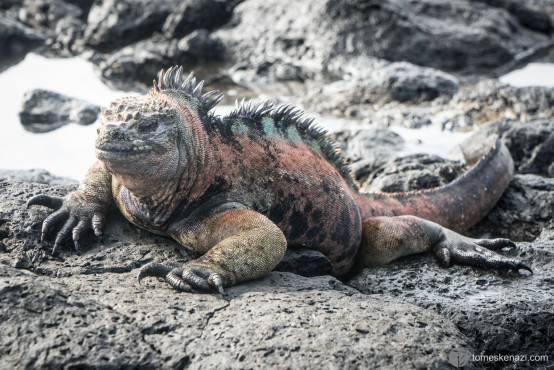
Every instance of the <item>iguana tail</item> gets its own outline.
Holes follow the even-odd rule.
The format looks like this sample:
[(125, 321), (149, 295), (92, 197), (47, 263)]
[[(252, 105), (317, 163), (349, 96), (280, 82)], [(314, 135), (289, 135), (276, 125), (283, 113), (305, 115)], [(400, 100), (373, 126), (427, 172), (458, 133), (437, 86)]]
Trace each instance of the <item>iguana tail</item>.
[[(497, 140), (492, 147), (473, 168), (451, 183), (437, 188), (400, 193), (362, 193), (357, 195), (357, 202), (362, 219), (378, 216), (414, 215), (437, 223), (443, 226), (456, 231), (464, 231), (476, 223), (490, 211), (501, 196), (510, 181), (513, 174), (513, 162), (510, 153), (504, 144)], [(471, 163), (470, 157), (467, 163)]]

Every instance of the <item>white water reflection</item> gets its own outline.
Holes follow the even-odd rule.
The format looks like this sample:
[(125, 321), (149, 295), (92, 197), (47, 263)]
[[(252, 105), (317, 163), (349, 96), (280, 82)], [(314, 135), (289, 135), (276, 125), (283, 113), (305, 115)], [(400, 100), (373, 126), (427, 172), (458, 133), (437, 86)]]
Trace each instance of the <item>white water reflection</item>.
[(25, 131), (20, 123), (18, 114), (22, 103), (24, 93), (36, 88), (43, 88), (85, 100), (98, 105), (105, 105), (114, 99), (130, 94), (112, 90), (102, 83), (93, 70), (93, 65), (82, 58), (63, 59), (59, 58), (50, 59), (34, 54), (28, 54), (24, 61), (0, 74), (0, 109), (2, 120), (0, 139), (0, 169), (21, 169), (44, 168), (57, 175), (80, 179), (94, 160), (94, 144), (96, 125), (82, 126), (71, 124), (49, 133), (37, 134)]
[(515, 70), (499, 78), (501, 82), (517, 87), (537, 86), (548, 87), (554, 87), (554, 63), (531, 63), (520, 69)]

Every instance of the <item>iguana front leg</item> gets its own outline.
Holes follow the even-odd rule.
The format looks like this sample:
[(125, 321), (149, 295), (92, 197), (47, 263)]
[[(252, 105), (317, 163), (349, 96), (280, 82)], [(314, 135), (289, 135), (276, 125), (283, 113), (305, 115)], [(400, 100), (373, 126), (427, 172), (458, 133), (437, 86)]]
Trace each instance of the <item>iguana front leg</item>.
[(144, 266), (141, 270), (138, 277), (139, 281), (143, 278), (149, 276), (163, 277), (170, 285), (179, 290), (186, 291), (216, 289), (223, 293), (223, 287), (232, 286), (240, 282), (254, 279), (262, 276), (271, 271), (280, 261), (284, 255), (287, 245), (286, 238), (280, 229), (266, 217), (254, 211), (243, 209), (232, 209), (209, 216), (195, 231), (187, 232), (174, 237), (186, 245), (190, 245), (198, 252), (205, 253), (202, 257), (184, 264), (169, 262), (162, 263), (152, 262)]
[(402, 256), (431, 251), (439, 261), (448, 266), (452, 263), (464, 264), (486, 268), (511, 269), (517, 272), (520, 268), (532, 272), (531, 268), (525, 264), (515, 259), (506, 257), (489, 250), (494, 249), (499, 250), (505, 247), (515, 248), (515, 244), (507, 239), (474, 239), (466, 237), (432, 222), (413, 216), (399, 216), (397, 217), (377, 217), (364, 220), (362, 227), (362, 243), (360, 252), (362, 263), (366, 266), (384, 264)]
[(111, 188), (111, 176), (105, 168), (102, 162), (98, 161), (87, 171), (85, 178), (81, 183), (78, 189), (61, 198), (42, 194), (34, 196), (27, 202), (27, 206), (40, 205), (56, 210), (43, 221), (41, 236), (41, 242), (43, 242), (48, 232), (56, 225), (64, 223), (56, 236), (52, 253), (53, 255), (61, 243), (72, 234), (75, 248), (78, 252), (80, 236), (88, 229), (92, 228), (98, 238), (102, 236), (107, 210), (114, 205)]

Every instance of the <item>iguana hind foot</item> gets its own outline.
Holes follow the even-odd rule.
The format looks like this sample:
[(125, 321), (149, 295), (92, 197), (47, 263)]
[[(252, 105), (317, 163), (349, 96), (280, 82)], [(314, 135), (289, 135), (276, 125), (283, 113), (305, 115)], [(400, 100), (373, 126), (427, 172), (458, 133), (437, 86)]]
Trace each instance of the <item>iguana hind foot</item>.
[(456, 263), (491, 269), (520, 271), (518, 270), (523, 269), (533, 273), (532, 269), (524, 263), (513, 258), (505, 257), (486, 248), (499, 250), (506, 247), (515, 248), (515, 244), (507, 239), (474, 239), (464, 236), (430, 221), (413, 216), (399, 216), (397, 217), (377, 217), (364, 220), (362, 229), (363, 235), (360, 255), (363, 264), (369, 266), (387, 263), (395, 259), (412, 254), (427, 252), (432, 252), (436, 258), (446, 266)]
[(520, 268), (533, 273), (532, 269), (524, 263), (513, 258), (506, 257), (490, 250), (491, 249), (501, 250), (504, 247), (515, 248), (515, 243), (507, 239), (474, 239), (465, 237), (450, 230), (443, 228), (444, 238), (435, 246), (433, 251), (436, 258), (446, 266), (450, 266), (452, 262), (489, 269), (493, 268), (500, 270), (510, 269), (519, 273)]

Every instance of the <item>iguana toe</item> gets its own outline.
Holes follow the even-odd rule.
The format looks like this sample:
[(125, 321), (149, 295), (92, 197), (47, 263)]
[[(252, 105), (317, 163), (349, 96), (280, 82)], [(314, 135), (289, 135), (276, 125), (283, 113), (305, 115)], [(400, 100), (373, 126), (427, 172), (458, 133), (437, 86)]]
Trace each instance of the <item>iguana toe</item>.
[(52, 209), (56, 210), (60, 208), (63, 204), (63, 198), (52, 196), (47, 195), (43, 194), (39, 194), (39, 195), (34, 196), (28, 200), (27, 204), (27, 208), (28, 208), (33, 205), (38, 205), (45, 206)]
[(498, 239), (480, 239), (473, 241), (478, 245), (484, 247), (488, 249), (497, 250), (499, 250), (503, 248), (509, 248), (514, 249), (516, 248), (516, 244), (512, 241), (508, 239), (500, 238), (496, 238)]

